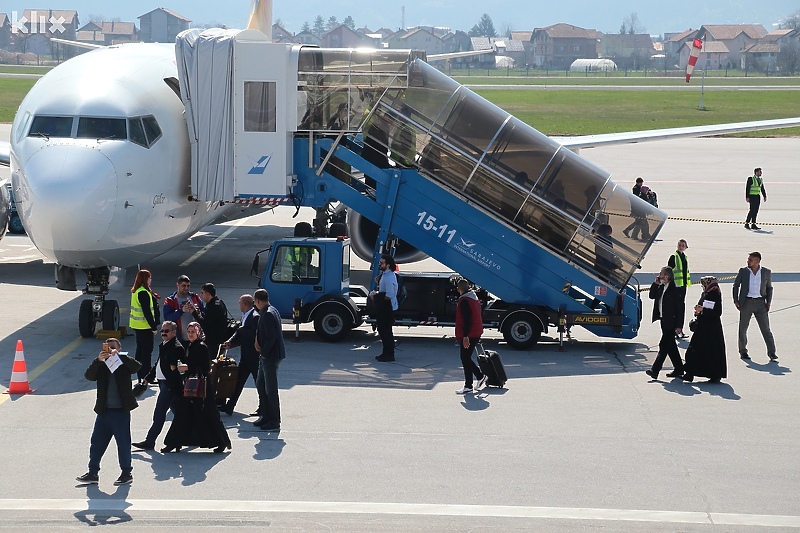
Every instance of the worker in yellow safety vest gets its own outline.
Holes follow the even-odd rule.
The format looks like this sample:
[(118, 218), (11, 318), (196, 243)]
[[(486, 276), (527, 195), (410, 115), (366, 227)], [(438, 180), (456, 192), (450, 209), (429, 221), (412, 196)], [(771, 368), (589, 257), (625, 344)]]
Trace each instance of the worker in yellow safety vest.
[(137, 275), (131, 290), (131, 295), (129, 327), (134, 332), (136, 343), (135, 359), (142, 365), (137, 373), (140, 383), (144, 383), (144, 378), (150, 371), (152, 364), (152, 354), (154, 347), (154, 338), (157, 333), (160, 320), (160, 313), (158, 301), (159, 295), (153, 292), (151, 288), (152, 275), (150, 271), (143, 269), (138, 271)]
[(745, 224), (745, 229), (752, 229), (757, 230), (761, 229), (756, 225), (756, 220), (760, 206), (761, 195), (766, 203), (767, 199), (767, 194), (761, 177), (762, 173), (762, 169), (758, 167), (754, 169), (754, 175), (747, 178), (746, 189), (746, 200), (749, 204), (749, 210)]
[(687, 241), (681, 238), (678, 242), (676, 252), (668, 259), (668, 266), (672, 268), (674, 273), (674, 283), (677, 290), (678, 300), (678, 309), (676, 325), (676, 338), (680, 339), (684, 339), (688, 337), (683, 331), (683, 326), (685, 319), (685, 306), (686, 290), (691, 285), (690, 272), (687, 258), (685, 252), (688, 247)]

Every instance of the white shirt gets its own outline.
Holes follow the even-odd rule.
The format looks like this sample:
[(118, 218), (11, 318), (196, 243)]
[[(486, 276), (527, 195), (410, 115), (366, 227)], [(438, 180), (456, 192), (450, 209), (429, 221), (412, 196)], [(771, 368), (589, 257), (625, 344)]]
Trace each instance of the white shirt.
[(379, 284), (379, 292), (384, 292), (386, 296), (390, 298), (392, 309), (396, 311), (398, 307), (397, 295), (398, 289), (397, 279), (395, 273), (391, 270), (387, 268), (386, 270), (382, 272)]
[(750, 274), (748, 291), (747, 298), (758, 298), (762, 297), (760, 293), (761, 279), (761, 268), (759, 267), (756, 273), (753, 273), (752, 269), (748, 269)]

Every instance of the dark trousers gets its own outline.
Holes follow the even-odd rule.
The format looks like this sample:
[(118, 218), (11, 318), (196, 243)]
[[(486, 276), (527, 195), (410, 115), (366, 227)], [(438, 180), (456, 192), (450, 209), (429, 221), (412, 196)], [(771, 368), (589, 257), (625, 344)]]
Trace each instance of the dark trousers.
[(140, 381), (150, 372), (152, 365), (152, 354), (154, 347), (154, 335), (152, 331), (148, 329), (144, 330), (134, 329), (136, 342), (135, 359), (142, 364), (137, 374)]
[(768, 355), (772, 356), (776, 355), (776, 348), (774, 338), (770, 329), (768, 312), (766, 309), (766, 302), (764, 298), (752, 298), (746, 297), (740, 307), (740, 316), (738, 332), (738, 350), (741, 356), (747, 354), (747, 332), (752, 317), (755, 316), (758, 325), (767, 348)]
[(472, 388), (473, 384), (473, 376), (479, 380), (483, 378), (483, 374), (477, 364), (472, 359), (472, 354), (474, 353), (476, 345), (480, 342), (480, 338), (469, 338), (469, 348), (463, 348), (463, 338), (458, 340), (460, 352), (461, 363), (464, 370), (465, 380), (465, 387)]
[(131, 438), (130, 425), (131, 416), (129, 411), (122, 409), (108, 409), (101, 415), (97, 415), (91, 437), (88, 469), (90, 473), (97, 475), (100, 470), (100, 462), (110, 443), (112, 437), (116, 440), (119, 464), (122, 473), (130, 474), (132, 470)]
[(259, 361), (259, 368), (256, 381), (256, 386), (259, 397), (259, 415), (267, 420), (269, 425), (280, 425), (281, 420), (278, 389), (277, 370), (281, 360), (267, 360), (260, 356)]
[(257, 383), (258, 378), (259, 364), (258, 358), (254, 359), (242, 357), (238, 368), (238, 376), (235, 390), (227, 405), (231, 410), (236, 405), (246, 383), (248, 378), (252, 375), (254, 383)]
[(152, 419), (152, 424), (145, 439), (145, 443), (155, 446), (156, 439), (162, 430), (166, 420), (166, 415), (168, 410), (172, 409), (174, 414), (175, 408), (175, 402), (178, 396), (171, 391), (165, 381), (158, 381), (159, 393), (157, 397)]
[(395, 320), (395, 312), (391, 307), (391, 303), (387, 302), (377, 310), (376, 322), (377, 330), (382, 342), (382, 355), (389, 357), (395, 357), (395, 344), (393, 334), (393, 327)]
[(683, 329), (685, 318), (686, 306), (685, 301), (687, 288), (684, 286), (676, 286), (676, 292), (678, 300), (677, 318), (678, 322), (675, 328)]
[(669, 357), (675, 371), (679, 373), (683, 373), (683, 365), (675, 338), (675, 328), (664, 328), (662, 324), (662, 336), (659, 343), (659, 351), (653, 364), (652, 371), (656, 373), (660, 372), (667, 356)]
[(745, 223), (751, 223), (755, 224), (758, 213), (760, 206), (761, 195), (749, 195), (749, 206), (750, 206), (746, 221)]

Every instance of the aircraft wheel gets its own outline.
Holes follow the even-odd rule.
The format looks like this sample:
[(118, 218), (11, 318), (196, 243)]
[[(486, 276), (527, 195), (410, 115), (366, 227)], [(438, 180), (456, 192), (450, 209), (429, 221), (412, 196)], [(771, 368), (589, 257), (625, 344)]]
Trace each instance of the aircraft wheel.
[(531, 348), (538, 342), (542, 332), (542, 327), (537, 318), (531, 314), (525, 313), (513, 315), (508, 318), (503, 326), (502, 332), (504, 337), (508, 344), (516, 349), (523, 350)]
[(11, 214), (8, 225), (8, 229), (9, 233), (16, 234), (24, 234), (25, 230), (18, 213), (15, 212)]
[(95, 324), (92, 307), (93, 301), (88, 299), (86, 299), (81, 302), (79, 313), (79, 332), (81, 336), (86, 338), (93, 337), (95, 332)]
[(345, 337), (349, 332), (351, 328), (351, 317), (341, 308), (330, 305), (321, 309), (315, 314), (314, 323), (315, 332), (324, 340), (328, 342), (335, 342)]
[(119, 307), (116, 300), (104, 300), (102, 308), (102, 329), (107, 330), (118, 330), (120, 318)]

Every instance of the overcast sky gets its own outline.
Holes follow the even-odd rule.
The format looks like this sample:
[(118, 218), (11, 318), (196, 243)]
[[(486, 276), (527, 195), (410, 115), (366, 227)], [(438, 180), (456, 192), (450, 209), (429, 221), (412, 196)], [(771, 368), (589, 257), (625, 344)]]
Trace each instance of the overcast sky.
[[(405, 26), (432, 25), (468, 30), (479, 21), (483, 13), (489, 13), (498, 32), (504, 29), (527, 31), (561, 22), (609, 33), (617, 33), (625, 18), (634, 12), (647, 33), (658, 35), (668, 32), (677, 32), (707, 24), (762, 23), (769, 31), (783, 18), (800, 10), (800, 0), (703, 0), (695, 2), (644, 2), (640, 0), (576, 0), (544, 2), (540, 0), (498, 0), (488, 1), (466, 0), (324, 0), (273, 0), (273, 19), (282, 21), (287, 30), (297, 32), (306, 21), (312, 24), (317, 14), (326, 19), (335, 15), (340, 22), (348, 15), (353, 17), (357, 27), (398, 29), (402, 24), (402, 6), (405, 6)], [(80, 23), (84, 24), (96, 15), (106, 20), (117, 19), (138, 22), (137, 17), (159, 7), (169, 8), (190, 19), (197, 25), (222, 24), (235, 28), (245, 26), (251, 0), (227, 0), (223, 3), (192, 0), (166, 0), (112, 3), (105, 0), (52, 0), (32, 3), (56, 9), (74, 9), (78, 11)], [(10, 18), (14, 10), (21, 13), (30, 3), (17, 0), (4, 0), (0, 10), (6, 11)]]

